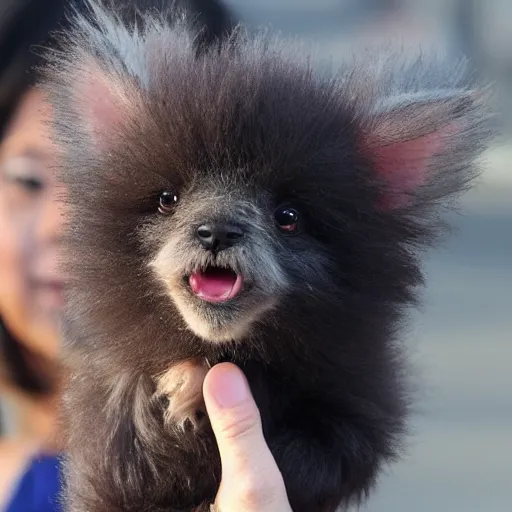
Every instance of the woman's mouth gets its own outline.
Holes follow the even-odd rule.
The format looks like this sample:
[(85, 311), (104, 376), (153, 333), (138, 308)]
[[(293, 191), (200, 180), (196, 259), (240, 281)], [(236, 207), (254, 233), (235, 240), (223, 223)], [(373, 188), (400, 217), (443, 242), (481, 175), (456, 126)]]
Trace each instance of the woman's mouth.
[(188, 277), (188, 283), (193, 294), (197, 297), (205, 301), (213, 303), (221, 303), (226, 302), (236, 297), (241, 293), (243, 285), (243, 276), (232, 269), (210, 266), (206, 269), (194, 272)]

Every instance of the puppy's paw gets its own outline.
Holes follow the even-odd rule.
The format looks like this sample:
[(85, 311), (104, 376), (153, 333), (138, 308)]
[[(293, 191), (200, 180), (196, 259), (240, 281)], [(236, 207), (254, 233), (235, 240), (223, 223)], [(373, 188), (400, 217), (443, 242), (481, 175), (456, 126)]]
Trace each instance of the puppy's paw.
[(156, 393), (159, 398), (166, 396), (168, 400), (168, 405), (164, 417), (166, 424), (184, 431), (191, 427), (197, 430), (207, 417), (202, 390), (203, 382), (210, 368), (206, 360), (189, 360), (174, 365), (156, 379), (157, 388)]

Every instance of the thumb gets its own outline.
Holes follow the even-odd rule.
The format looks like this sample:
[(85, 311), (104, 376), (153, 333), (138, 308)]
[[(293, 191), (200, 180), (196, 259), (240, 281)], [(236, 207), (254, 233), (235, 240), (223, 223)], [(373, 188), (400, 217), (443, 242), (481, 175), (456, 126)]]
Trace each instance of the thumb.
[(287, 512), (291, 511), (287, 498), (282, 476), (265, 441), (262, 429), (260, 415), (249, 388), (248, 382), (243, 374), (235, 365), (228, 363), (221, 363), (210, 370), (205, 379), (203, 389), (206, 406), (219, 449), (222, 467), (222, 478), (216, 503), (221, 512)]

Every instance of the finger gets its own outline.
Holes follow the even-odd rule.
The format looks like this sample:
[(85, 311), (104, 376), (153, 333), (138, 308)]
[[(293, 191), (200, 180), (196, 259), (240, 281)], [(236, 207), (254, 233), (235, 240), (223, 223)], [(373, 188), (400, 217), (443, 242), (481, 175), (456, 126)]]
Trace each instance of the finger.
[(222, 363), (212, 368), (204, 380), (204, 397), (209, 416), (219, 449), (222, 466), (222, 480), (217, 502), (224, 512), (243, 510), (249, 512), (290, 511), (281, 474), (267, 445), (262, 430), (260, 415), (249, 388), (248, 382), (243, 374), (234, 364)]

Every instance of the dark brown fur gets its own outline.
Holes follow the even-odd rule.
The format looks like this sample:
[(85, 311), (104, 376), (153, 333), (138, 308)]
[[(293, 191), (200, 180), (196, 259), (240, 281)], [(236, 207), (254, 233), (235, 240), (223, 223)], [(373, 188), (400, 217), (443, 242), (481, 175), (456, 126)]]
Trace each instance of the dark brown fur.
[[(245, 371), (260, 409), (266, 438), (283, 475), (294, 512), (327, 512), (362, 499), (373, 486), (381, 468), (401, 455), (410, 398), (399, 332), (407, 306), (415, 305), (422, 280), (420, 251), (433, 243), (441, 229), (439, 210), (476, 177), (475, 159), (487, 145), (491, 131), (483, 94), (476, 89), (464, 67), (377, 53), (343, 67), (338, 77), (317, 72), (294, 45), (267, 36), (239, 34), (224, 46), (195, 57), (186, 28), (148, 20), (139, 37), (119, 28), (104, 10), (95, 8), (100, 31), (81, 17), (67, 44), (68, 53), (50, 57), (47, 87), (56, 109), (57, 144), (63, 149), (61, 176), (68, 189), (68, 223), (65, 260), (71, 275), (66, 331), (72, 375), (65, 400), (68, 441), (66, 502), (70, 512), (107, 512), (206, 511), (215, 497), (221, 473), (217, 449), (208, 423), (182, 430), (163, 421), (168, 401), (156, 392), (156, 376), (185, 361), (233, 361)], [(216, 256), (221, 264), (245, 267), (256, 285), (241, 302), (215, 309), (193, 304), (194, 311), (223, 329), (245, 319), (259, 303), (269, 304), (264, 313), (257, 314), (240, 340), (218, 342), (201, 339), (188, 325), (173, 299), (174, 284), (168, 290), (149, 264), (169, 241), (169, 260), (185, 267), (211, 263), (214, 257), (202, 253), (186, 227), (212, 214), (237, 219), (247, 228), (247, 246)], [(302, 215), (302, 230), (295, 236), (283, 236), (272, 223), (272, 210), (285, 200), (295, 205)], [(159, 192), (170, 187), (181, 195), (175, 213), (165, 217), (157, 213)], [(407, 172), (417, 178), (407, 183)]]

